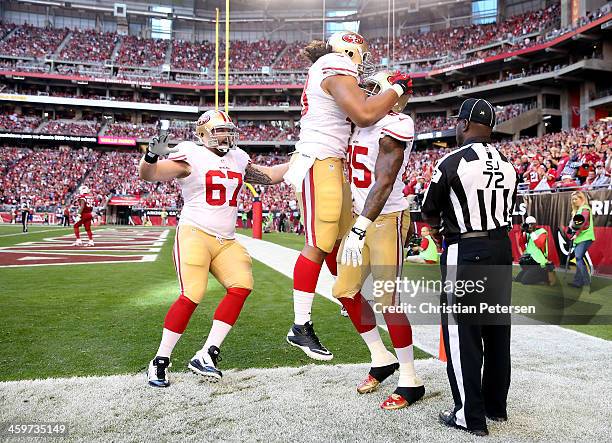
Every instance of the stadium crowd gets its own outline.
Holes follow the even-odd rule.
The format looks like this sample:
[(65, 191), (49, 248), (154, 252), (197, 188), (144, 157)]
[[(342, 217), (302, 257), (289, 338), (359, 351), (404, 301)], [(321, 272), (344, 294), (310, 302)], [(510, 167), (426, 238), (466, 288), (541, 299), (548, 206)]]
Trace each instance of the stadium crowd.
[[(580, 19), (568, 29), (560, 29), (560, 3), (556, 2), (544, 9), (531, 11), (516, 15), (498, 23), (459, 26), (422, 32), (403, 33), (388, 44), (386, 36), (369, 40), (374, 62), (379, 63), (389, 54), (397, 61), (414, 63), (413, 67), (428, 68), (498, 54), (502, 52), (529, 47), (557, 36), (602, 15), (602, 10), (596, 11)], [(119, 49), (113, 64), (146, 69), (141, 72), (132, 73), (124, 70), (121, 78), (158, 80), (160, 76), (147, 70), (162, 66), (170, 49), (169, 61), (173, 70), (199, 72), (211, 67), (214, 53), (212, 44), (207, 41), (192, 42), (176, 39), (171, 44), (166, 40), (151, 39), (132, 36), (120, 36), (115, 33), (103, 33), (92, 30), (71, 31), (61, 28), (40, 28), (26, 24), (18, 26), (9, 37), (0, 44), (0, 54), (19, 57), (39, 57), (53, 54), (70, 31), (70, 37), (56, 59), (98, 63), (112, 57), (115, 46), (119, 41)], [(256, 41), (232, 41), (230, 51), (230, 65), (233, 72), (258, 71), (267, 66), (277, 71), (305, 70), (309, 63), (298, 54), (306, 42), (291, 42), (263, 39)], [(292, 82), (293, 78), (279, 74), (277, 78), (267, 75), (241, 75), (233, 78), (233, 83), (261, 83)], [(184, 74), (177, 74), (176, 81), (185, 82), (209, 83), (213, 81), (211, 76), (195, 77)], [(61, 64), (57, 66), (58, 72), (66, 73), (80, 69)], [(11, 32), (13, 24), (0, 24), (0, 32)], [(101, 69), (100, 74), (109, 75), (111, 71)], [(223, 61), (224, 51), (222, 46), (220, 56)]]
[(101, 126), (100, 122), (84, 120), (74, 121), (68, 121), (52, 120), (48, 122), (41, 128), (40, 133), (49, 134), (71, 135), (78, 136), (96, 136), (100, 130)]
[(42, 120), (41, 118), (32, 116), (26, 116), (19, 114), (8, 114), (0, 113), (0, 130), (10, 132), (21, 132), (28, 133), (32, 132), (41, 124)]
[(80, 61), (87, 62), (100, 63), (111, 59), (113, 50), (119, 38), (116, 33), (104, 32), (98, 32), (94, 30), (76, 30), (71, 32), (68, 42), (61, 51), (58, 58), (60, 60)]
[(16, 204), (23, 198), (28, 199), (34, 208), (47, 208), (57, 205), (64, 205), (69, 194), (74, 192), (86, 174), (96, 168), (101, 152), (85, 148), (81, 149), (72, 149), (64, 147), (57, 149), (20, 149), (12, 147), (2, 147), (0, 153), (0, 204)]

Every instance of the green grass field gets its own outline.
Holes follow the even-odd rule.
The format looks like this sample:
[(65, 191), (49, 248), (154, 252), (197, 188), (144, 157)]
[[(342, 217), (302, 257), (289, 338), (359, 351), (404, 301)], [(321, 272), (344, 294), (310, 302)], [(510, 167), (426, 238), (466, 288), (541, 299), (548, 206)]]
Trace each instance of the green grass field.
[[(163, 319), (169, 306), (179, 294), (171, 254), (173, 239), (170, 235), (156, 261), (147, 263), (104, 264), (10, 268), (0, 268), (0, 280), (3, 291), (0, 302), (0, 363), (3, 368), (0, 380), (28, 379), (67, 376), (104, 375), (138, 372), (144, 368), (157, 349)], [(313, 362), (299, 351), (285, 344), (285, 335), (292, 322), (292, 284), (291, 279), (254, 260), (255, 288), (248, 300), (238, 322), (224, 344), (221, 369), (259, 367), (300, 366)], [(316, 327), (322, 341), (336, 354), (332, 363), (368, 362), (369, 355), (348, 319), (340, 316), (338, 306), (318, 296), (312, 309)], [(206, 296), (173, 354), (174, 370), (180, 371), (192, 355), (201, 345), (209, 329), (215, 307), (224, 293), (223, 288), (211, 277)], [(20, 226), (0, 226), (0, 247), (9, 246), (26, 241), (34, 241), (71, 232), (71, 228), (31, 227), (29, 234), (21, 234)], [(609, 313), (611, 306), (609, 280), (595, 278), (591, 294), (580, 296), (579, 303), (604, 307)], [(264, 239), (298, 250), (303, 246), (303, 237), (290, 234), (265, 234)], [(513, 300), (523, 302), (533, 297), (542, 300), (547, 288), (530, 288), (514, 285)], [(608, 325), (572, 327), (577, 330), (612, 340), (612, 328)], [(405, 266), (405, 275), (414, 277), (429, 273), (434, 279), (438, 272), (437, 267)], [(424, 358), (426, 354), (417, 349), (416, 358)]]
[[(157, 350), (163, 319), (168, 308), (179, 294), (171, 253), (173, 239), (169, 236), (156, 262), (142, 263), (0, 268), (3, 296), (0, 301), (0, 363), (4, 369), (0, 380), (10, 380), (68, 376), (103, 375), (138, 372), (147, 364)], [(285, 335), (292, 322), (292, 281), (266, 266), (254, 261), (255, 287), (234, 329), (224, 343), (221, 368), (300, 366), (314, 362), (297, 350), (286, 344)], [(336, 356), (331, 364), (369, 361), (369, 352), (361, 343), (349, 320), (339, 315), (339, 307), (318, 296), (312, 309), (319, 335)], [(209, 330), (214, 310), (224, 292), (223, 288), (211, 277), (207, 295), (194, 314), (187, 330), (173, 354), (174, 370), (179, 372), (196, 350), (200, 348)], [(58, 229), (51, 232), (38, 232), (49, 228), (32, 228), (28, 234), (20, 234), (20, 227), (9, 226), (0, 228), (0, 235), (19, 232), (16, 236), (0, 237), (0, 246), (9, 246), (20, 242), (41, 240), (46, 237), (70, 233), (69, 229)], [(417, 352), (417, 357), (427, 357), (425, 353)]]

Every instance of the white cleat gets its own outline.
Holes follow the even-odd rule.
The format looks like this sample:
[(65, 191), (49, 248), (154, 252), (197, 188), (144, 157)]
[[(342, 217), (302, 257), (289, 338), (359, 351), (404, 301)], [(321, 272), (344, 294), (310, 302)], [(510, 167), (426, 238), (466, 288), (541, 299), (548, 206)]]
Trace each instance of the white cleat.
[(168, 387), (170, 384), (168, 375), (171, 364), (169, 357), (161, 357), (157, 356), (150, 362), (147, 373), (148, 379), (148, 385), (155, 387)]
[(83, 243), (81, 239), (77, 239), (76, 241), (71, 244), (71, 246), (83, 246)]
[(196, 374), (204, 377), (208, 381), (214, 383), (218, 382), (222, 377), (222, 373), (216, 366), (217, 362), (221, 360), (219, 347), (211, 346), (207, 349), (202, 349), (197, 352), (188, 364), (189, 369)]
[(93, 247), (95, 245), (93, 240), (89, 240), (86, 245), (88, 247)]

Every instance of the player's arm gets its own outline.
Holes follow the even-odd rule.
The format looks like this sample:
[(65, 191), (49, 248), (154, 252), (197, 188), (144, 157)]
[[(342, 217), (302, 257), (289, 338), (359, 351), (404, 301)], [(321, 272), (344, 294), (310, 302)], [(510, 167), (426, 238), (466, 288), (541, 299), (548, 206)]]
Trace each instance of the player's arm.
[(81, 198), (80, 200), (79, 198), (78, 205), (79, 205), (78, 214), (81, 215), (86, 205), (86, 203), (85, 199)]
[(251, 163), (247, 166), (244, 180), (249, 183), (253, 184), (268, 185), (274, 185), (282, 182), (284, 174), (288, 171), (289, 163), (285, 163), (269, 167), (257, 165)]
[(345, 114), (359, 127), (368, 127), (375, 123), (385, 116), (397, 102), (399, 97), (410, 92), (411, 86), (411, 78), (406, 74), (396, 74), (390, 82), (394, 84), (394, 88), (383, 93), (368, 97), (364, 91), (359, 88), (358, 81), (355, 77), (346, 75), (335, 75), (325, 78), (321, 83), (321, 87), (333, 97), (335, 101)]
[(168, 181), (177, 178), (184, 178), (190, 175), (191, 171), (190, 166), (187, 162), (176, 160), (164, 160), (158, 161), (158, 157), (178, 152), (178, 148), (169, 148), (168, 143), (168, 136), (165, 132), (158, 136), (154, 136), (149, 143), (147, 151), (141, 160), (139, 166), (139, 175), (141, 179), (151, 182), (164, 181)]
[(162, 160), (152, 164), (145, 161), (144, 156), (139, 163), (139, 175), (141, 179), (151, 182), (165, 181), (169, 181), (175, 178), (184, 178), (190, 175), (191, 171), (190, 165), (186, 161), (167, 160)]
[(379, 152), (375, 166), (375, 183), (366, 198), (363, 210), (355, 222), (344, 241), (344, 245), (341, 254), (341, 261), (342, 265), (362, 266), (362, 251), (365, 241), (366, 231), (369, 226), (380, 214), (393, 188), (394, 183), (403, 162), (405, 143), (388, 136), (384, 136), (379, 141)]
[(389, 136), (383, 136), (379, 142), (379, 153), (376, 161), (374, 173), (375, 175), (375, 182), (366, 199), (361, 215), (371, 221), (375, 220), (380, 214), (388, 198), (392, 191), (394, 183), (402, 165), (404, 157), (404, 152), (406, 145), (402, 142)]

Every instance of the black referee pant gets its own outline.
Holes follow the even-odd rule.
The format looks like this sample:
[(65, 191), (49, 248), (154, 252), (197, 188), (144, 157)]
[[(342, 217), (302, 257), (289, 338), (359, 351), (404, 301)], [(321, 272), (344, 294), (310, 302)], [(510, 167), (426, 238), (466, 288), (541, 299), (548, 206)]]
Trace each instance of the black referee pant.
[(27, 211), (23, 211), (21, 212), (22, 222), (22, 231), (25, 232), (26, 232), (28, 228), (29, 218), (29, 212)]
[[(487, 429), (485, 416), (507, 417), (506, 404), (510, 381), (510, 337), (511, 333), (510, 315), (481, 313), (480, 304), (509, 306), (511, 302), (512, 268), (511, 244), (505, 228), (489, 232), (487, 237), (465, 238), (449, 243), (441, 258), (442, 277), (445, 289), (452, 283), (453, 291), (441, 294), (441, 304), (456, 308), (476, 309), (475, 313), (442, 313), (442, 320), (444, 344), (447, 358), (447, 371), (455, 406), (456, 424), (469, 429)], [(474, 287), (467, 282), (474, 281)]]

